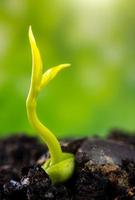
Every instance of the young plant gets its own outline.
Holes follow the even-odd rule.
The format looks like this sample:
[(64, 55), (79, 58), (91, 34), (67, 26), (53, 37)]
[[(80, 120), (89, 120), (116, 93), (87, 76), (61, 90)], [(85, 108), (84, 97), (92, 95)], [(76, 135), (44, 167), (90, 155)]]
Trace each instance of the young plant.
[(74, 169), (74, 155), (70, 153), (63, 153), (60, 145), (57, 139), (53, 133), (45, 126), (42, 124), (37, 115), (36, 111), (37, 97), (39, 93), (61, 70), (65, 68), (70, 66), (70, 64), (62, 64), (49, 69), (44, 73), (43, 72), (42, 60), (41, 59), (40, 53), (36, 44), (36, 42), (30, 26), (29, 31), (29, 39), (31, 47), (32, 55), (32, 71), (30, 88), (26, 102), (26, 106), (28, 118), (31, 125), (36, 131), (44, 142), (45, 142), (48, 147), (50, 153), (50, 157), (47, 161), (42, 167), (50, 177), (53, 183), (59, 182), (63, 182), (70, 178), (72, 176)]

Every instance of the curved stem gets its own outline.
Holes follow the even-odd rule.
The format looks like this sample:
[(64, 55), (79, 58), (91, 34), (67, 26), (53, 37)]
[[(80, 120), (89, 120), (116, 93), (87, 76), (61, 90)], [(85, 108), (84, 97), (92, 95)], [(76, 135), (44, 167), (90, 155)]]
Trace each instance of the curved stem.
[(47, 145), (49, 149), (51, 157), (51, 164), (54, 164), (61, 161), (62, 150), (60, 145), (57, 139), (53, 133), (46, 127), (42, 124), (38, 118), (36, 111), (36, 100), (35, 98), (31, 98), (29, 94), (26, 104), (27, 109), (27, 113), (29, 121), (34, 129), (40, 134), (40, 136), (44, 141)]

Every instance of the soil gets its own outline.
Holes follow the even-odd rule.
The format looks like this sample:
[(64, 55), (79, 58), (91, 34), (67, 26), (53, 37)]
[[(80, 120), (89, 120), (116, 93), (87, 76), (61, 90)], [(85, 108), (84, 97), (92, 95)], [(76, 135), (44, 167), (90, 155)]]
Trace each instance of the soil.
[(65, 140), (61, 141), (62, 150), (66, 152), (71, 152), (75, 154), (76, 162), (74, 174), (67, 182), (53, 185), (50, 179), (41, 166), (48, 158), (49, 154), (46, 146), (41, 143), (37, 138), (29, 137), (24, 134), (13, 136), (0, 140), (0, 200), (135, 200), (135, 135), (129, 135), (129, 133), (117, 130), (113, 130), (109, 135), (107, 139), (93, 138), (86, 138), (70, 140)]

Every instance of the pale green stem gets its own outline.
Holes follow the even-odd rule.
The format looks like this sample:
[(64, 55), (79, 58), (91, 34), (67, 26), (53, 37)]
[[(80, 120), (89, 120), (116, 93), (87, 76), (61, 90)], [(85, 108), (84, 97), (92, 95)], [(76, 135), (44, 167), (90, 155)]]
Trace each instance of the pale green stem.
[(38, 118), (36, 111), (36, 101), (35, 97), (32, 98), (30, 94), (27, 99), (26, 108), (27, 106), (27, 113), (29, 121), (34, 129), (36, 130), (42, 139), (47, 145), (48, 146), (51, 158), (51, 164), (53, 164), (57, 163), (61, 161), (62, 154), (62, 150), (60, 145), (57, 139), (53, 133), (46, 127), (42, 124)]

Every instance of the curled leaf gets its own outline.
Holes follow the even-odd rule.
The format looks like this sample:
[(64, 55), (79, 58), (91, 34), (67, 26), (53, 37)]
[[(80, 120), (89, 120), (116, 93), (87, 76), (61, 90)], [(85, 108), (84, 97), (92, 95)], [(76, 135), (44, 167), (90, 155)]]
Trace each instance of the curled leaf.
[(31, 86), (33, 90), (37, 90), (37, 89), (40, 85), (42, 74), (42, 62), (41, 58), (40, 53), (36, 44), (36, 43), (32, 30), (30, 25), (29, 30), (29, 39), (31, 47), (32, 55), (32, 73), (31, 82)]

